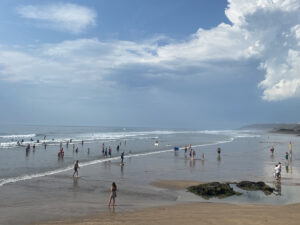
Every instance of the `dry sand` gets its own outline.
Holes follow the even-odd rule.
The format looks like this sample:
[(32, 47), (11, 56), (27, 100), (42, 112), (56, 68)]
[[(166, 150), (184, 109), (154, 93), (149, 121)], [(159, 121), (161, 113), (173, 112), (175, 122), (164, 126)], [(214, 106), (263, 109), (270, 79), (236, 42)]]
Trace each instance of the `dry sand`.
[[(154, 225), (158, 224), (179, 225), (186, 224), (190, 225), (194, 224), (205, 225), (212, 224), (233, 225), (237, 224), (246, 225), (265, 225), (263, 224), (278, 225), (286, 224), (293, 225), (300, 225), (300, 204), (294, 204), (281, 206), (261, 205), (241, 205), (222, 203), (215, 203), (204, 202), (198, 203), (178, 204), (170, 206), (158, 207), (139, 210), (132, 212), (124, 212), (118, 213), (112, 212), (104, 213), (86, 218), (74, 219), (44, 223), (44, 225), (56, 224), (69, 225), (137, 225)], [(193, 181), (178, 181), (171, 180), (167, 181), (158, 181), (151, 183), (154, 185), (162, 188), (179, 189), (183, 189), (191, 185), (199, 184), (201, 182)], [(118, 211), (117, 206), (115, 211)]]

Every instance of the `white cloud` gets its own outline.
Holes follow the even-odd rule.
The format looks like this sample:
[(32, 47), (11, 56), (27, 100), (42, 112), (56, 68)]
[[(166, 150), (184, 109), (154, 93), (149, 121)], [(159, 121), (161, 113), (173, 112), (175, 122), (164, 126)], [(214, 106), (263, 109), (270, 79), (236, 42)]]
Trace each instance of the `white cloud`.
[[(222, 77), (233, 74), (240, 77), (239, 68), (249, 66), (248, 71), (253, 71), (253, 63), (246, 63), (255, 60), (260, 64), (259, 68), (265, 72), (265, 76), (257, 86), (263, 90), (263, 99), (267, 101), (276, 101), (300, 96), (300, 2), (296, 0), (230, 0), (225, 13), (233, 24), (221, 24), (214, 28), (207, 30), (200, 29), (186, 40), (174, 42), (164, 37), (158, 37), (140, 42), (116, 40), (110, 41), (101, 41), (96, 38), (92, 39), (81, 39), (52, 44), (37, 45), (30, 50), (22, 50), (0, 48), (0, 78), (12, 81), (49, 82), (84, 82), (101, 83), (101, 85), (113, 85), (127, 78), (127, 80), (133, 79), (134, 83), (139, 79), (142, 84), (147, 83), (151, 86), (151, 81), (165, 78), (181, 82), (190, 79), (192, 83), (197, 76)], [(57, 21), (69, 21), (62, 26), (67, 26), (78, 19), (73, 10), (70, 14), (65, 20), (63, 16), (55, 16), (58, 20), (53, 19), (54, 10), (47, 14), (49, 8), (41, 8), (41, 12), (30, 6), (23, 8), (22, 14), (29, 18), (36, 18)], [(67, 29), (77, 32), (87, 25), (92, 24), (94, 20), (84, 16), (78, 21), (85, 21), (78, 27)], [(164, 39), (165, 45), (160, 45), (161, 38)], [(70, 9), (78, 6), (67, 4)], [(91, 14), (88, 9), (83, 15)], [(64, 15), (61, 8), (59, 15)]]
[(89, 26), (92, 26), (96, 24), (96, 19), (97, 15), (95, 11), (89, 8), (82, 6), (74, 4), (66, 3), (68, 4), (59, 3), (61, 4), (41, 5), (30, 5), (22, 6), (17, 9), (17, 13), (21, 16), (25, 18), (34, 20), (39, 22), (43, 25), (52, 29), (65, 30), (74, 33), (79, 33)]

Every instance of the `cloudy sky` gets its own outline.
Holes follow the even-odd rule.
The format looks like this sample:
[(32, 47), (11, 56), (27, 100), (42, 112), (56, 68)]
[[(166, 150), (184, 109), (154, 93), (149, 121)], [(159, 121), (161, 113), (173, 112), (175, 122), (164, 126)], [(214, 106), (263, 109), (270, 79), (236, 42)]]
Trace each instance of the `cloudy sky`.
[(1, 109), (0, 124), (96, 125), (189, 128), (212, 129), (228, 129), (251, 123), (284, 122), (300, 122), (300, 0), (163, 0), (142, 1), (138, 0), (75, 0), (71, 1), (41, 0), (0, 0), (0, 101)]

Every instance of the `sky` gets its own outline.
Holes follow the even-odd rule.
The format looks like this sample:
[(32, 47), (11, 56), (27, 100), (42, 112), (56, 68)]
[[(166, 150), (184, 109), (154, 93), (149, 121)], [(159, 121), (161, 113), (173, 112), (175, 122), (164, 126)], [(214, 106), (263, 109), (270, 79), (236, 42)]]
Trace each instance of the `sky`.
[(157, 0), (146, 1), (136, 0), (62, 0), (0, 0), (0, 103), (1, 107), (0, 124), (82, 125), (214, 129), (230, 129), (253, 123), (294, 123), (300, 121), (300, 0), (294, 0)]

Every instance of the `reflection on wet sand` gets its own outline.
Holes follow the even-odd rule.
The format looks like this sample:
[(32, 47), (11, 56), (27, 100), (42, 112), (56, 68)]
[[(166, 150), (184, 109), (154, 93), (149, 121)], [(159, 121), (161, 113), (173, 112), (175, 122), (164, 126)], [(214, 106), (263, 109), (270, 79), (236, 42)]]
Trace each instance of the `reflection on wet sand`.
[(277, 195), (281, 196), (281, 179), (277, 179), (277, 180), (273, 182), (274, 187), (275, 191), (274, 189), (274, 194)]

